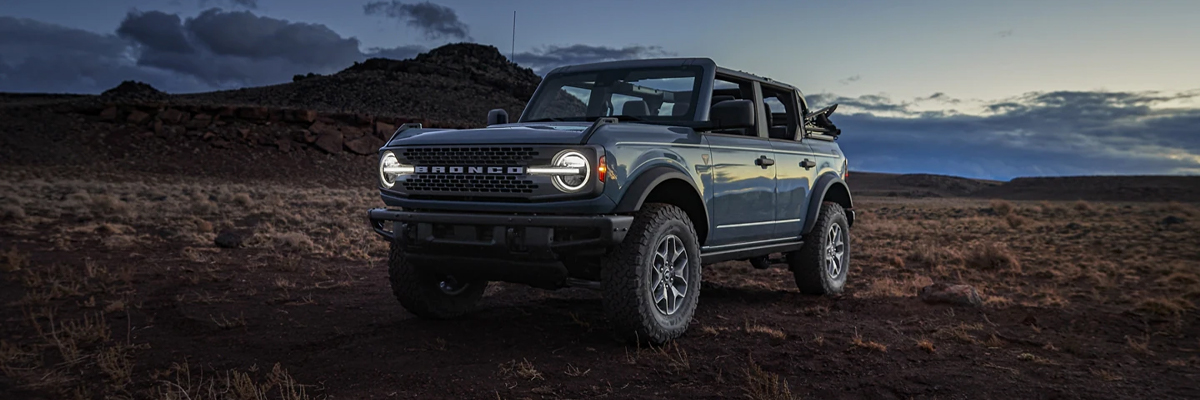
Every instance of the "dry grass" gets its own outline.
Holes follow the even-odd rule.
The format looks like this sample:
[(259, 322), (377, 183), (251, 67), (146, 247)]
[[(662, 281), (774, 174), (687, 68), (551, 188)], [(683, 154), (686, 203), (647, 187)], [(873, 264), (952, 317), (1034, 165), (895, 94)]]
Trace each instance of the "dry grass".
[(1030, 219), (1017, 214), (1009, 214), (1005, 216), (1005, 221), (1009, 227), (1015, 230), (1021, 229), (1023, 227), (1030, 225)]
[(677, 344), (679, 343), (674, 341), (664, 346), (658, 347), (655, 351), (664, 362), (669, 372), (674, 373), (678, 373), (690, 370), (691, 366), (690, 359), (687, 352)]
[(210, 315), (210, 318), (218, 328), (225, 329), (230, 329), (246, 327), (247, 323), (243, 315), (239, 315), (231, 318), (226, 316), (225, 314), (221, 314), (218, 318)]
[(990, 207), (997, 215), (1002, 216), (1006, 216), (1010, 214), (1016, 207), (1010, 202), (1005, 200), (992, 200), (990, 203)]
[(249, 400), (270, 399), (293, 400), (310, 400), (306, 386), (298, 383), (279, 363), (275, 364), (271, 372), (261, 381), (256, 380), (251, 374), (257, 371), (257, 367), (245, 372), (235, 369), (219, 372), (193, 371), (186, 361), (174, 365), (167, 371), (158, 373), (155, 397), (161, 400), (226, 399)]
[(744, 396), (749, 399), (754, 400), (795, 400), (800, 398), (792, 394), (786, 381), (776, 374), (764, 370), (750, 358), (748, 363), (748, 367), (743, 371), (746, 379), (743, 388)]
[(965, 257), (965, 262), (968, 267), (991, 271), (999, 271), (1021, 273), (1021, 266), (1020, 262), (1014, 254), (1005, 245), (995, 242), (985, 242), (974, 247)]
[(777, 340), (784, 340), (788, 337), (782, 330), (746, 321), (744, 329), (747, 333), (754, 334), (761, 334)]
[(915, 297), (920, 288), (930, 285), (934, 283), (931, 278), (921, 275), (915, 275), (904, 278), (897, 278), (885, 277), (871, 278), (867, 285), (866, 289), (856, 292), (854, 296), (869, 297)]
[(1194, 309), (1195, 305), (1190, 301), (1181, 297), (1150, 297), (1136, 302), (1135, 310), (1155, 315), (1172, 317), (1180, 315), (1187, 311)]
[(887, 352), (888, 348), (886, 345), (879, 343), (873, 341), (865, 340), (860, 336), (856, 333), (852, 339), (851, 344), (855, 347), (861, 348), (873, 351), (883, 352)]
[(913, 268), (935, 268), (958, 264), (962, 262), (962, 255), (953, 248), (948, 247), (943, 244), (927, 242), (921, 242), (912, 247), (905, 260), (905, 266)]
[(28, 265), (29, 260), (27, 255), (18, 251), (15, 247), (13, 247), (6, 251), (0, 252), (0, 272), (16, 272)]
[(542, 373), (536, 369), (532, 363), (525, 358), (520, 361), (513, 360), (500, 365), (500, 375), (506, 377), (513, 377), (528, 381), (541, 380), (545, 379)]
[[(11, 199), (0, 195), (0, 223), (20, 223), (25, 225), (69, 221), (76, 226), (91, 226), (90, 231), (101, 235), (69, 235), (65, 232), (48, 239), (69, 246), (80, 241), (105, 240), (108, 248), (121, 249), (167, 241), (195, 247), (210, 247), (218, 227), (247, 228), (256, 232), (248, 244), (252, 247), (277, 249), (281, 252), (324, 255), (361, 259), (386, 255), (386, 243), (377, 239), (356, 212), (330, 212), (330, 210), (362, 210), (378, 205), (378, 195), (362, 190), (342, 190), (323, 188), (299, 188), (288, 185), (261, 185), (180, 183), (109, 182), (68, 178), (51, 180), (17, 179), (0, 173), (0, 186), (12, 188)], [(258, 221), (254, 226), (238, 227), (235, 221), (248, 220)], [(117, 228), (110, 236), (108, 228)], [(109, 239), (113, 235), (127, 236)]]
[(916, 342), (917, 347), (922, 350), (928, 353), (935, 353), (936, 349), (932, 341), (928, 339), (921, 339)]
[(581, 377), (585, 376), (590, 373), (591, 369), (581, 370), (581, 369), (570, 364), (568, 364), (566, 369), (564, 372), (567, 376), (576, 377)]

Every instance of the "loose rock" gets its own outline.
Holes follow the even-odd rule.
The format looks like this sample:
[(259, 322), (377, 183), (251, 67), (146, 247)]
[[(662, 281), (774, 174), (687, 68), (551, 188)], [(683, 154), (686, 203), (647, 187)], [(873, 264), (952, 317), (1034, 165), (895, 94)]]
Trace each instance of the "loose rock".
[(246, 239), (250, 236), (249, 232), (236, 230), (225, 229), (219, 232), (214, 241), (214, 244), (223, 248), (237, 248), (242, 247)]
[(1164, 225), (1168, 225), (1181, 224), (1186, 223), (1186, 220), (1180, 217), (1174, 216), (1168, 216), (1160, 222)]
[(345, 145), (347, 149), (354, 153), (362, 155), (373, 154), (377, 152), (379, 148), (384, 145), (384, 141), (374, 136), (368, 135), (345, 142)]
[(341, 151), (343, 146), (343, 137), (340, 132), (334, 131), (336, 132), (327, 133), (319, 135), (314, 144), (319, 148), (329, 153), (337, 153)]

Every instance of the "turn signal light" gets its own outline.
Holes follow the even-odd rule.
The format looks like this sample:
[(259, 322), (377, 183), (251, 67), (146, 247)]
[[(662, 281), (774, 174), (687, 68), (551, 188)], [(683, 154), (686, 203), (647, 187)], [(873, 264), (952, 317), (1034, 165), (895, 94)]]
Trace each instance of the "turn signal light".
[(608, 171), (606, 161), (606, 156), (601, 156), (597, 164), (597, 176), (600, 182), (604, 182), (606, 178)]

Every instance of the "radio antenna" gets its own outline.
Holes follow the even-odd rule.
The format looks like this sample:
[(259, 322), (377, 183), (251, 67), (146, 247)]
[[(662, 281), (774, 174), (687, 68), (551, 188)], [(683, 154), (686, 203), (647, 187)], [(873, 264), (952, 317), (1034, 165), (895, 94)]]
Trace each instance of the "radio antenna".
[(515, 9), (513, 14), (512, 33), (512, 41), (510, 51), (510, 61), (515, 64), (515, 33), (516, 13)]

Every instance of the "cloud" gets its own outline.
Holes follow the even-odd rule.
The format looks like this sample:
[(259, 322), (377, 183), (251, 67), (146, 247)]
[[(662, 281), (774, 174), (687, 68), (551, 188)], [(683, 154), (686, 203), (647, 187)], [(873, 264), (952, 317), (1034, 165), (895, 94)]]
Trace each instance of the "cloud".
[(0, 72), (0, 92), (98, 93), (114, 86), (123, 80), (130, 79), (152, 82), (161, 89), (172, 91), (193, 91), (207, 87), (194, 79), (184, 76), (175, 76), (168, 72), (137, 67), (130, 56), (128, 43), (116, 35), (96, 33), (22, 18), (0, 17)]
[(405, 45), (392, 48), (372, 48), (365, 54), (369, 58), (385, 58), (401, 60), (414, 58), (418, 54), (428, 51), (428, 49), (422, 46), (416, 45)]
[(635, 45), (618, 48), (612, 47), (578, 44), (567, 46), (549, 46), (536, 49), (532, 51), (514, 54), (514, 61), (523, 66), (529, 67), (539, 74), (543, 74), (559, 66), (597, 62), (659, 57), (673, 55), (673, 53), (667, 52), (658, 46), (649, 46)]
[(242, 7), (248, 9), (258, 9), (258, 0), (200, 0), (199, 4), (203, 8), (207, 8), (211, 4), (215, 3), (220, 4), (227, 4), (231, 6), (235, 6)]
[[(983, 113), (976, 115), (912, 111), (906, 103), (891, 103), (883, 96), (852, 98), (827, 95), (808, 96), (815, 107), (848, 100), (853, 103), (851, 110), (832, 118), (844, 132), (839, 140), (855, 169), (867, 171), (937, 173), (999, 179), (1008, 179), (1019, 176), (1120, 174), (1194, 174), (1200, 167), (1200, 109), (1171, 107), (1174, 103), (1200, 97), (1200, 91), (1167, 94), (1156, 92), (1087, 92), (1057, 91), (1032, 93), (987, 104)], [(899, 115), (881, 116), (873, 110), (900, 111)]]
[(851, 83), (859, 81), (862, 77), (859, 75), (854, 75), (838, 81), (843, 85), (848, 85)]
[(1013, 35), (1014, 31), (1011, 29), (1006, 29), (1008, 30), (1003, 30), (996, 33), (997, 36), (1001, 38), (1006, 38)]
[(368, 57), (410, 58), (425, 49), (419, 46), (403, 45), (391, 48), (372, 48), (364, 52), (356, 38), (342, 36), (325, 26), (259, 16), (247, 11), (225, 11), (213, 8), (189, 19), (158, 11), (130, 11), (113, 34), (103, 34), (26, 19), (0, 16), (0, 91), (98, 93), (115, 86), (124, 80), (141, 80), (167, 92), (192, 92), (285, 83), (295, 74), (336, 72)]
[(383, 15), (418, 29), (429, 39), (437, 40), (446, 38), (473, 41), (469, 33), (469, 27), (459, 19), (455, 11), (448, 7), (427, 2), (408, 4), (394, 0), (389, 2), (381, 1), (368, 3), (363, 6), (364, 14), (375, 16)]

